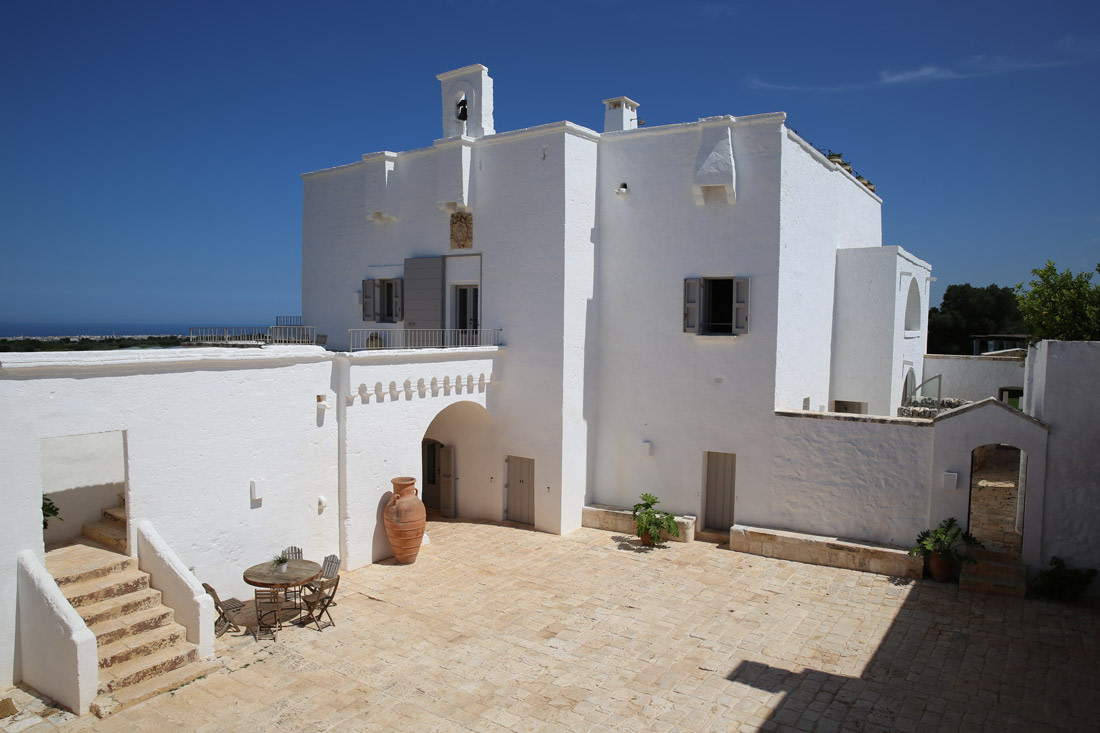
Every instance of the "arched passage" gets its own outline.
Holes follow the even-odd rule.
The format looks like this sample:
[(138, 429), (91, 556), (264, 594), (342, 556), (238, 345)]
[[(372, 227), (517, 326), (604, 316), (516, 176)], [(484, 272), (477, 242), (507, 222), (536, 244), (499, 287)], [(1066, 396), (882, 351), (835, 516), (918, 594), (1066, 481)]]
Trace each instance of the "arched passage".
[(1003, 444), (985, 444), (971, 450), (970, 493), (968, 522), (969, 532), (989, 549), (1019, 556), (1022, 550), (1023, 506), (1022, 477), (1028, 456), (1017, 447)]
[(481, 405), (471, 401), (462, 401), (450, 405), (439, 412), (425, 430), (421, 443), (424, 496), (426, 506), (444, 515), (499, 521), (502, 517), (502, 483), (500, 462), (497, 458), (495, 423), (490, 413)]

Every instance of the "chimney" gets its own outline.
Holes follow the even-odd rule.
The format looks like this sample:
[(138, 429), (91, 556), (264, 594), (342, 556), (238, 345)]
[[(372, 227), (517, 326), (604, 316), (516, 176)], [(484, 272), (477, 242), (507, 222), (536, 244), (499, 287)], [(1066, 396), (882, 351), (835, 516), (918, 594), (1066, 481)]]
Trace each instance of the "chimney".
[(493, 118), (493, 83), (486, 66), (475, 64), (438, 75), (442, 90), (442, 106), (443, 138), (449, 138), (463, 136), (478, 138), (495, 133)]
[(605, 115), (604, 132), (631, 130), (638, 128), (638, 115), (637, 111), (639, 104), (625, 96), (603, 100), (605, 107)]

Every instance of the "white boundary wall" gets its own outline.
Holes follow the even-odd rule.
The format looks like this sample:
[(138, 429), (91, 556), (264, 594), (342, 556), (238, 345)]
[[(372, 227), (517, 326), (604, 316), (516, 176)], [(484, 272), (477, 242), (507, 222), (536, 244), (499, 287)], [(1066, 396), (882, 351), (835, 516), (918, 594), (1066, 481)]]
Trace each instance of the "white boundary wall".
[(925, 420), (798, 412), (777, 412), (773, 460), (775, 466), (769, 527), (867, 541), (907, 548), (926, 525), (929, 502), (929, 473), (932, 464), (933, 436), (932, 422)]
[[(251, 350), (195, 349), (106, 352), (6, 354), (0, 364), (0, 465), (4, 466), (5, 533), (0, 534), (0, 617), (14, 620), (16, 597), (15, 557), (29, 549), (41, 563), (45, 558), (40, 506), (43, 489), (42, 443), (56, 437), (120, 431), (125, 437), (127, 502), (131, 555), (137, 551), (137, 524), (148, 519), (187, 567), (226, 596), (251, 594), (241, 577), (242, 569), (266, 560), (286, 545), (297, 544), (313, 557), (339, 552), (336, 510), (318, 511), (318, 495), (331, 494), (337, 483), (337, 419), (317, 409), (316, 395), (330, 395), (334, 356), (317, 347), (277, 347)], [(0, 624), (0, 685), (14, 681), (15, 623)], [(250, 500), (250, 481), (258, 480), (262, 499)]]
[(1025, 360), (1021, 358), (990, 356), (968, 356), (929, 354), (924, 357), (924, 376), (926, 380), (936, 375), (941, 375), (941, 396), (947, 398), (960, 398), (977, 401), (990, 397), (999, 398), (999, 389), (1007, 387), (1023, 389), (1025, 376)]
[[(1100, 342), (1064, 342), (1044, 341), (1028, 349), (1029, 378), (1025, 400), (1029, 413), (1051, 425), (1045, 470), (1048, 490), (1043, 512), (1041, 569), (1048, 568), (1050, 556), (1059, 556), (1071, 567), (1100, 569), (1100, 392), (1097, 387), (1097, 377), (1100, 373)], [(1090, 595), (1100, 595), (1100, 580), (1094, 580), (1089, 590)]]

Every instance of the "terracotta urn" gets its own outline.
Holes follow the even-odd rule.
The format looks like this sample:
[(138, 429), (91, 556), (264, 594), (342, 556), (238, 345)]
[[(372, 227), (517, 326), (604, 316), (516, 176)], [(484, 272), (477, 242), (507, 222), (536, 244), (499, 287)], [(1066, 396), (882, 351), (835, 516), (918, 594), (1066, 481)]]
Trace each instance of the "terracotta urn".
[(937, 582), (948, 582), (954, 577), (955, 569), (955, 562), (950, 555), (932, 552), (928, 557), (929, 569), (933, 578)]
[(410, 564), (415, 562), (422, 540), (425, 528), (426, 513), (424, 505), (418, 496), (414, 477), (396, 477), (390, 480), (393, 486), (393, 496), (384, 509), (384, 522), (388, 538), (397, 561), (402, 564)]

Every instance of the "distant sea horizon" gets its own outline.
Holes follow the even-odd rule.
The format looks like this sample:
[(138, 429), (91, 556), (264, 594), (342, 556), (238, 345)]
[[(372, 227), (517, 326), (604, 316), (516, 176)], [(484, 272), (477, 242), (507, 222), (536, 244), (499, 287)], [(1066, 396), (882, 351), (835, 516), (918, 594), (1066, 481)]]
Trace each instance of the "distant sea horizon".
[(88, 323), (59, 322), (55, 323), (0, 323), (0, 338), (41, 337), (120, 336), (155, 335), (186, 335), (190, 326), (186, 325), (162, 323), (102, 323), (92, 322)]

